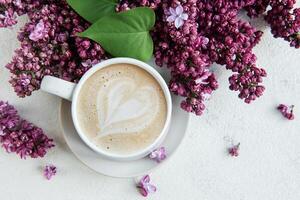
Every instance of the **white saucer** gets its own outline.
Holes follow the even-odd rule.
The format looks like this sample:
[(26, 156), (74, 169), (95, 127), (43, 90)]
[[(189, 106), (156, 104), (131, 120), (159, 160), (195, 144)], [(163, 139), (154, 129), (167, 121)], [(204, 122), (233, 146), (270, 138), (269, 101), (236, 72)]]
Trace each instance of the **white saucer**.
[[(60, 106), (60, 111), (59, 115), (61, 124), (62, 131), (67, 144), (71, 150), (79, 160), (92, 169), (102, 174), (109, 176), (122, 178), (135, 177), (147, 174), (151, 171), (164, 163), (173, 155), (183, 139), (188, 125), (189, 119), (189, 114), (180, 108), (180, 98), (176, 96), (172, 96), (173, 102), (173, 107), (172, 120), (171, 124), (170, 129), (166, 137), (161, 146), (165, 146), (167, 153), (167, 159), (159, 164), (147, 158), (139, 159), (140, 160), (122, 162), (110, 160), (103, 157), (98, 154), (91, 149), (83, 143), (76, 131), (72, 121), (71, 114), (71, 103), (65, 100), (62, 100)], [(163, 76), (165, 74), (159, 70)]]

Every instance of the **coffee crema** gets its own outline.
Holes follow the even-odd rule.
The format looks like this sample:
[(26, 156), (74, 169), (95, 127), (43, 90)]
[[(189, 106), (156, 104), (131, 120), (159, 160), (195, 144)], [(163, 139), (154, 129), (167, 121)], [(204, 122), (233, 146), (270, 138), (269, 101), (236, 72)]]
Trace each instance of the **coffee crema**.
[(106, 151), (116, 154), (121, 155), (131, 154), (141, 150), (153, 143), (156, 138), (160, 135), (165, 123), (167, 115), (167, 105), (164, 93), (160, 85), (157, 81), (149, 72), (134, 65), (128, 64), (114, 64), (99, 70), (86, 80), (80, 91), (77, 103), (77, 114), (80, 128), (87, 138), (99, 148)]

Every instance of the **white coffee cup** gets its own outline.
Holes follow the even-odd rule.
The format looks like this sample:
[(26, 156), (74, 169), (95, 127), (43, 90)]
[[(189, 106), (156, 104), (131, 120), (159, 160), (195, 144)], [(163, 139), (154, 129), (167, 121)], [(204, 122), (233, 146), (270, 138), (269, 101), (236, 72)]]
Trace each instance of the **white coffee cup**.
[[(80, 137), (86, 145), (96, 152), (105, 157), (111, 159), (115, 160), (124, 161), (136, 160), (146, 156), (154, 150), (159, 147), (168, 132), (171, 120), (172, 106), (172, 102), (170, 92), (166, 83), (159, 73), (155, 69), (149, 65), (145, 63), (135, 59), (129, 58), (114, 58), (107, 60), (103, 61), (97, 64), (87, 71), (77, 84), (73, 83), (51, 76), (45, 76), (42, 81), (41, 88), (42, 90), (55, 95), (59, 96), (72, 102), (72, 119), (75, 127)], [(139, 67), (145, 70), (155, 78), (161, 87), (166, 99), (167, 109), (167, 115), (164, 126), (161, 132), (157, 138), (150, 145), (139, 151), (133, 153), (129, 155), (123, 155), (113, 154), (109, 152), (103, 150), (98, 147), (89, 140), (86, 135), (82, 131), (79, 125), (76, 109), (77, 102), (79, 94), (86, 80), (91, 76), (97, 71), (109, 66), (116, 64), (123, 64), (121, 63), (130, 64)]]

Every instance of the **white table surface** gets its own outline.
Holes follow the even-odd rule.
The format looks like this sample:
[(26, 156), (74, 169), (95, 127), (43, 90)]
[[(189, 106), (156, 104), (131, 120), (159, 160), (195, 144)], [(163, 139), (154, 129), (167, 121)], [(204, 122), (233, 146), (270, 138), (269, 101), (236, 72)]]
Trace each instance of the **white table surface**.
[[(228, 78), (231, 74), (222, 67), (217, 67), (217, 76), (220, 86), (207, 104), (207, 110), (202, 117), (192, 117), (189, 126), (187, 136), (174, 157), (151, 175), (152, 181), (159, 187), (157, 192), (148, 199), (193, 200), (191, 199), (212, 200), (300, 200), (300, 50), (289, 48), (288, 43), (272, 37), (268, 26), (260, 20), (255, 20), (259, 28), (265, 31), (262, 41), (255, 49), (259, 65), (263, 66), (268, 72), (268, 77), (264, 82), (267, 89), (263, 97), (248, 106), (237, 98), (237, 93), (228, 90)], [(49, 136), (54, 138), (56, 145), (43, 159), (32, 159), (22, 160), (14, 154), (7, 154), (4, 150), (0, 149), (0, 199), (7, 200), (55, 200), (93, 200), (97, 199), (114, 200), (124, 200), (143, 199), (135, 189), (133, 179), (119, 179), (103, 176), (91, 170), (76, 159), (67, 146), (62, 136), (58, 120), (58, 107), (60, 99), (40, 91), (36, 92), (31, 96), (23, 99), (17, 97), (8, 83), (9, 73), (3, 66), (11, 59), (14, 50), (19, 46), (16, 36), (21, 24), (11, 29), (0, 29), (0, 100), (7, 100), (16, 106), (22, 116), (43, 128)], [(285, 120), (274, 108), (280, 103), (296, 104), (296, 119), (292, 121)], [(227, 155), (226, 150), (228, 143), (225, 138), (232, 137), (237, 142), (241, 142), (240, 157), (234, 158)], [(42, 167), (48, 163), (54, 163), (58, 168), (58, 174), (51, 181), (47, 181), (42, 175)]]

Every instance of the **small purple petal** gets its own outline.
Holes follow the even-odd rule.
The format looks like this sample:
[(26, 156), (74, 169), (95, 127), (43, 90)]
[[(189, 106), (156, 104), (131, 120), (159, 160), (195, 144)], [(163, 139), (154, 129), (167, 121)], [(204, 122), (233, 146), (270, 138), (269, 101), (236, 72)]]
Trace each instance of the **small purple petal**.
[(140, 194), (145, 197), (149, 196), (148, 195), (148, 194), (147, 190), (141, 187), (139, 189)]
[(181, 18), (177, 17), (175, 20), (175, 26), (177, 29), (181, 27), (184, 23), (184, 22)]
[(180, 16), (181, 19), (186, 20), (188, 19), (188, 15), (186, 13), (182, 13)]
[(176, 15), (178, 15), (178, 16), (182, 14), (183, 12), (183, 7), (180, 5), (178, 5), (175, 10), (176, 11)]
[(150, 184), (147, 184), (147, 189), (148, 193), (155, 193), (157, 189), (154, 185)]
[(170, 15), (167, 19), (168, 22), (174, 22), (176, 18), (176, 16), (172, 15)]
[(176, 13), (175, 8), (174, 10), (171, 6), (169, 9), (170, 14), (176, 16)]
[(150, 181), (150, 177), (151, 176), (147, 175), (145, 176), (141, 179), (141, 183), (144, 184), (145, 183), (149, 183)]

